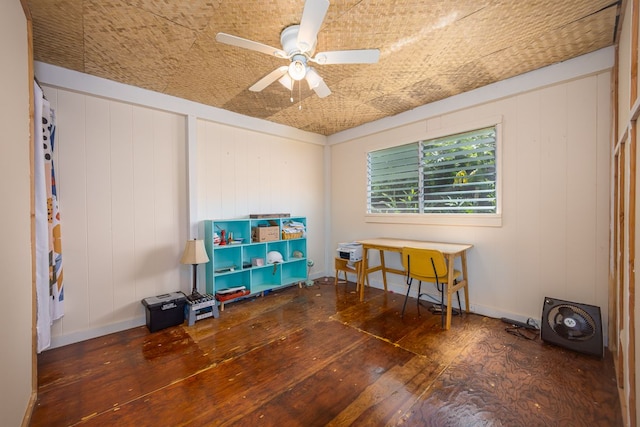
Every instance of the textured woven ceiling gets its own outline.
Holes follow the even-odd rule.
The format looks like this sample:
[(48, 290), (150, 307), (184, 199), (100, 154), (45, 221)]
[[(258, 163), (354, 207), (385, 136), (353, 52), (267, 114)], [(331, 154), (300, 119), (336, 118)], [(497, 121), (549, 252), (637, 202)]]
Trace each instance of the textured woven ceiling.
[(34, 59), (47, 63), (321, 134), (328, 135), (405, 111), (425, 104), (609, 46), (614, 43), (619, 3), (604, 0), (332, 0), (318, 36), (317, 51), (380, 48), (380, 60), (377, 64), (319, 65), (315, 67), (331, 90), (332, 95), (321, 99), (304, 83), (292, 92), (276, 82), (259, 93), (247, 89), (265, 75), (288, 61), (261, 53), (215, 42), (216, 33), (223, 32), (280, 48), (280, 32), (287, 26), (299, 23), (304, 6), (304, 0), (188, 0), (29, 0), (33, 21)]

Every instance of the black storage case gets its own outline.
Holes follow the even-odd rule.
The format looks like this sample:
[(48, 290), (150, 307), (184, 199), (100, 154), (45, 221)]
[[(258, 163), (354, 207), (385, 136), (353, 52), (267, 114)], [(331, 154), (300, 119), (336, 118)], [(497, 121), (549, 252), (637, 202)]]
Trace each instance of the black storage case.
[(173, 292), (166, 294), (160, 295), (143, 299), (142, 302), (146, 309), (146, 324), (151, 333), (172, 326), (181, 325), (184, 321), (184, 307), (186, 303), (186, 296), (181, 292)]

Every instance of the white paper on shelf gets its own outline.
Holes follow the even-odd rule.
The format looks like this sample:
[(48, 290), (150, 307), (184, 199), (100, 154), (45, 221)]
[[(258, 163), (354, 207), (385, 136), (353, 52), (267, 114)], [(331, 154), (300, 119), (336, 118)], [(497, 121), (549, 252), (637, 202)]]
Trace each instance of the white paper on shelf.
[(228, 294), (240, 291), (246, 289), (246, 286), (239, 286), (235, 287), (222, 289), (216, 291), (217, 294)]

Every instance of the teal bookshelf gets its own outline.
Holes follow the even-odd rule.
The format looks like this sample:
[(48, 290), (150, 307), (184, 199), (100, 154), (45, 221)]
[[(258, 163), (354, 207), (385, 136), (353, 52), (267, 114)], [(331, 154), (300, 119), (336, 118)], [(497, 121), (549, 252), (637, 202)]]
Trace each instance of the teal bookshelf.
[[(276, 218), (253, 218), (204, 220), (204, 234), (205, 248), (210, 260), (205, 266), (206, 286), (207, 293), (214, 294), (219, 291), (243, 286), (249, 292), (245, 295), (219, 303), (222, 311), (225, 304), (244, 298), (261, 295), (268, 291), (296, 284), (300, 286), (307, 280), (307, 258), (306, 217), (278, 217)], [(258, 227), (273, 227), (269, 235), (273, 238), (277, 227), (277, 240), (261, 241), (252, 241), (252, 231)], [(283, 233), (291, 222), (304, 225), (305, 233)], [(231, 235), (234, 241), (230, 244), (221, 245), (214, 242), (215, 235), (221, 236), (223, 229), (226, 238)], [(267, 254), (272, 251), (278, 251), (282, 256), (283, 262), (269, 264)]]

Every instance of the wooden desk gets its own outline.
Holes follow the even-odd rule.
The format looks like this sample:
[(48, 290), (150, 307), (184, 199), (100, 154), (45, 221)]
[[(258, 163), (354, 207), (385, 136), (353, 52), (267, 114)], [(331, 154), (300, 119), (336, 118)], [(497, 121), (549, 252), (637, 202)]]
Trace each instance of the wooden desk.
[[(385, 265), (384, 252), (386, 251), (402, 253), (402, 247), (409, 247), (429, 249), (436, 249), (443, 253), (447, 261), (448, 268), (447, 295), (446, 329), (450, 329), (452, 310), (452, 295), (460, 289), (464, 287), (465, 305), (467, 314), (469, 310), (468, 279), (467, 272), (466, 251), (474, 246), (470, 244), (462, 244), (435, 242), (389, 238), (375, 238), (371, 239), (358, 240), (357, 243), (363, 244), (363, 258), (364, 262), (360, 290), (360, 301), (364, 301), (364, 285), (365, 279), (369, 285), (368, 275), (373, 272), (378, 271), (382, 271), (383, 282), (385, 291), (387, 291), (387, 280), (386, 273), (392, 273), (400, 275), (407, 274), (404, 270), (389, 268)], [(453, 286), (454, 262), (457, 257), (461, 257), (462, 276), (458, 282)], [(368, 255), (369, 250), (378, 250), (380, 254), (380, 265), (372, 267), (369, 266)]]

